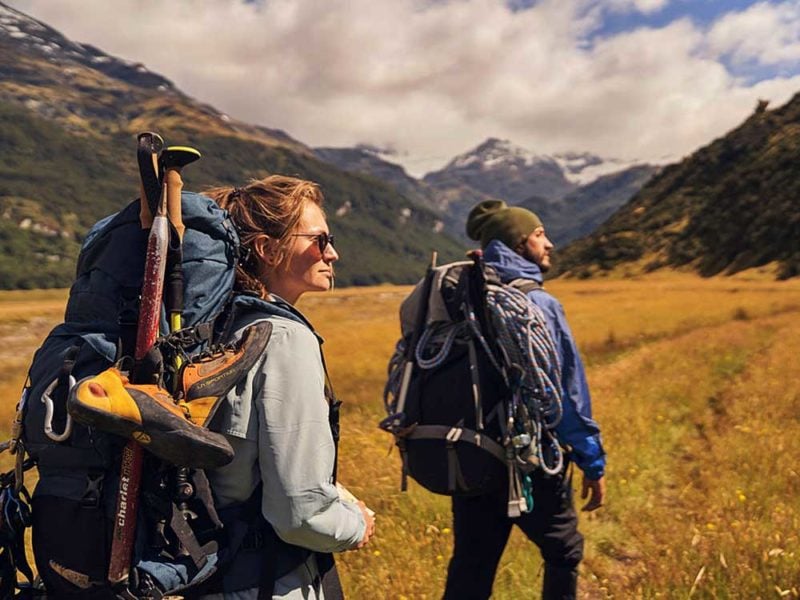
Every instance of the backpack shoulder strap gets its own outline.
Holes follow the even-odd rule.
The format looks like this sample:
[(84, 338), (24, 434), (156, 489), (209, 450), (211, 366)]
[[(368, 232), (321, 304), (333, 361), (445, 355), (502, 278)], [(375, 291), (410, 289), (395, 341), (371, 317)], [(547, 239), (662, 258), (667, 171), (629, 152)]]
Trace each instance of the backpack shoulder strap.
[(530, 279), (519, 278), (511, 281), (506, 284), (510, 286), (523, 292), (527, 294), (527, 293), (538, 290), (543, 290), (543, 285), (536, 280)]

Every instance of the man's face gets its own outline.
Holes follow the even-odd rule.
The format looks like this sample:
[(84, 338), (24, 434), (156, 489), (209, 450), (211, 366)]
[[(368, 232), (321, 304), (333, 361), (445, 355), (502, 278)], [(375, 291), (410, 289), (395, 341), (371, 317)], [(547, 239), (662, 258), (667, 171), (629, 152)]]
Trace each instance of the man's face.
[(519, 252), (524, 258), (538, 265), (542, 272), (547, 272), (551, 265), (550, 252), (554, 247), (553, 243), (547, 238), (543, 227), (538, 227), (533, 231), (521, 245), (521, 249)]

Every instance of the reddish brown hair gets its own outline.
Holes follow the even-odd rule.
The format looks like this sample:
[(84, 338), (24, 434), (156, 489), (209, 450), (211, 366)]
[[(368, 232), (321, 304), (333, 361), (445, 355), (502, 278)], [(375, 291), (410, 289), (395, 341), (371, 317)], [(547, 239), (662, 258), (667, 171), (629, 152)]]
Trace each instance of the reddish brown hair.
[(283, 175), (272, 175), (260, 180), (253, 180), (242, 188), (224, 187), (213, 188), (203, 192), (221, 207), (228, 211), (240, 237), (240, 259), (237, 265), (235, 286), (238, 291), (254, 292), (263, 298), (269, 293), (261, 277), (265, 265), (256, 252), (255, 243), (259, 236), (266, 235), (271, 239), (275, 266), (282, 266), (287, 262), (286, 250), (291, 240), (291, 234), (297, 230), (306, 202), (312, 202), (321, 208), (324, 199), (318, 185), (309, 181)]

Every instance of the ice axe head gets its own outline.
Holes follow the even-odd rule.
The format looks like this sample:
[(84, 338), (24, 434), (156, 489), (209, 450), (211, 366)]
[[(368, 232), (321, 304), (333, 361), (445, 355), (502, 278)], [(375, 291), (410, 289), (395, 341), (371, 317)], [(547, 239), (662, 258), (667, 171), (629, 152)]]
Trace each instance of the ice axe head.
[(147, 229), (151, 227), (154, 215), (157, 211), (162, 191), (162, 187), (158, 170), (158, 156), (164, 145), (163, 139), (157, 133), (149, 132), (142, 132), (137, 137), (137, 160), (140, 176), (140, 195), (141, 201), (140, 218), (143, 229)]
[(159, 134), (152, 132), (141, 132), (137, 137), (138, 148), (151, 154), (158, 154), (162, 151), (164, 143), (163, 139)]

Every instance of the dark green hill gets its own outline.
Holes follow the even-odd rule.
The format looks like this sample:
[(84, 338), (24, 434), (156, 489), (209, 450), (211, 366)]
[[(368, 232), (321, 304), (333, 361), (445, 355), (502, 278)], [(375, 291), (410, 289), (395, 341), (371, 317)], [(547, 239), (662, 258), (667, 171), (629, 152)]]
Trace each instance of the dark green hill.
[(518, 204), (535, 212), (545, 223), (549, 238), (559, 247), (593, 231), (607, 218), (628, 201), (657, 171), (657, 167), (649, 165), (637, 165), (612, 174), (602, 176), (594, 181), (575, 190), (559, 202), (552, 202), (540, 197), (532, 197)]
[(800, 275), (800, 178), (797, 174), (800, 163), (800, 94), (782, 107), (769, 111), (761, 105), (742, 125), (677, 164), (667, 167), (591, 235), (572, 244), (559, 256), (557, 269), (581, 276), (610, 271), (622, 265), (634, 263), (646, 271), (664, 267), (690, 267), (707, 276), (777, 263), (779, 278)]
[(135, 165), (135, 133), (146, 129), (160, 132), (168, 144), (191, 145), (203, 152), (203, 160), (185, 170), (186, 189), (199, 190), (219, 184), (236, 184), (273, 173), (295, 175), (319, 182), (326, 197), (326, 207), (342, 258), (337, 271), (337, 283), (363, 285), (382, 282), (405, 283), (417, 280), (435, 248), (448, 260), (463, 253), (460, 244), (438, 232), (438, 217), (431, 209), (418, 205), (376, 179), (345, 172), (316, 158), (311, 150), (282, 132), (239, 122), (181, 93), (168, 80), (137, 65), (105, 55), (95, 48), (73, 43), (45, 25), (17, 12), (18, 20), (0, 23), (0, 252), (0, 288), (61, 287), (71, 283), (79, 244), (88, 227), (102, 216), (118, 210), (137, 195), (138, 177)]

